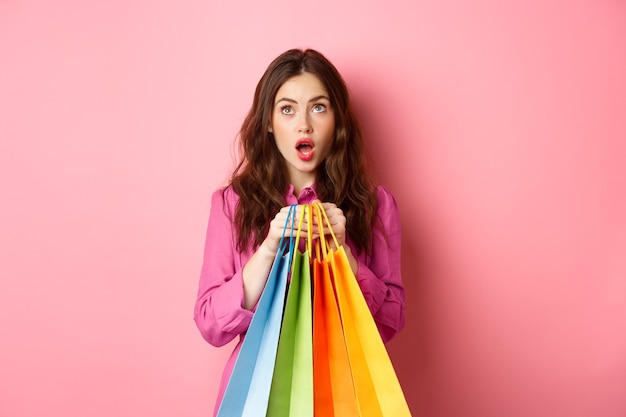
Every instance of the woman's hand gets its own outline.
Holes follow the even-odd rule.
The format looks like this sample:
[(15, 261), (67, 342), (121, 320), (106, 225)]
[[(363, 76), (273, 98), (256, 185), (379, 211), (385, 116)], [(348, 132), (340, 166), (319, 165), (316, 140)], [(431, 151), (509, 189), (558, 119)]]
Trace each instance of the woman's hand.
[[(287, 206), (282, 208), (270, 222), (269, 229), (266, 237), (259, 247), (246, 264), (243, 269), (242, 274), (244, 294), (244, 300), (243, 307), (249, 310), (253, 310), (260, 297), (270, 272), (273, 261), (279, 248), (279, 244), (284, 231), (285, 238), (296, 235), (297, 231), (299, 217), (302, 210), (302, 206), (296, 207), (296, 217), (293, 223), (290, 219), (286, 227), (285, 224), (291, 207)], [(302, 228), (303, 230), (306, 236), (306, 226), (304, 222)]]
[[(331, 229), (337, 240), (338, 246), (345, 246), (346, 236), (346, 228), (347, 220), (342, 210), (336, 204), (329, 202), (321, 202), (317, 200), (312, 203), (321, 203), (328, 219), (328, 223), (325, 218), (318, 218), (317, 211), (313, 208), (309, 208), (313, 212), (312, 220), (312, 238), (315, 240), (323, 233), (327, 241), (332, 249), (337, 249), (335, 242), (331, 235)], [(270, 223), (268, 233), (260, 248), (268, 255), (274, 256), (277, 252), (279, 243), (284, 231), (285, 238), (296, 236), (300, 218), (304, 209), (304, 205), (296, 205), (295, 220), (286, 223), (290, 207), (288, 206), (282, 208)], [(309, 226), (306, 216), (302, 223), (300, 234), (301, 239), (306, 239)], [(321, 225), (323, 225), (323, 231), (321, 231)]]
[(315, 210), (313, 210), (314, 216), (313, 222), (314, 226), (313, 233), (313, 237), (315, 238), (319, 237), (320, 231), (320, 225), (324, 224), (323, 233), (327, 241), (332, 249), (337, 249), (335, 242), (332, 238), (329, 225), (337, 240), (338, 246), (344, 246), (346, 238), (346, 225), (347, 221), (343, 212), (336, 204), (328, 202), (321, 203), (328, 219), (328, 223), (325, 218), (319, 219)]
[(330, 232), (329, 225), (337, 240), (337, 244), (343, 247), (353, 272), (356, 275), (358, 271), (358, 263), (356, 259), (352, 254), (349, 246), (345, 244), (346, 242), (347, 231), (346, 229), (347, 221), (343, 212), (335, 203), (325, 202), (321, 204), (329, 221), (327, 223), (326, 219), (319, 219), (315, 210), (313, 210), (314, 216), (313, 222), (314, 226), (313, 233), (313, 238), (319, 238), (320, 224), (324, 225), (322, 233), (323, 233), (327, 242), (333, 250), (338, 249)]
[[(297, 205), (295, 211), (295, 219), (293, 222), (290, 218), (286, 226), (287, 218), (290, 209), (289, 205), (281, 209), (270, 223), (268, 233), (265, 239), (259, 248), (261, 250), (267, 255), (271, 255), (272, 260), (278, 250), (280, 240), (284, 233), (285, 238), (292, 236), (296, 237), (301, 214), (304, 209), (302, 205)], [(305, 218), (302, 224), (300, 234), (301, 238), (307, 238), (308, 224)]]

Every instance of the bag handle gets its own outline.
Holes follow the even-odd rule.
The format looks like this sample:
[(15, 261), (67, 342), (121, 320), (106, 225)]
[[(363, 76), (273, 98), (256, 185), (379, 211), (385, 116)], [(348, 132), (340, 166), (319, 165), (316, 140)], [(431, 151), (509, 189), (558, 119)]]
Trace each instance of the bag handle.
[(320, 228), (320, 239), (324, 257), (325, 259), (328, 255), (328, 253), (331, 250), (329, 245), (324, 234), (324, 225), (328, 226), (329, 231), (332, 238), (335, 244), (336, 249), (340, 247), (340, 246), (336, 237), (332, 229), (330, 222), (322, 204), (323, 203), (317, 202), (313, 204), (315, 208), (318, 219), (318, 225)]
[(308, 227), (307, 234), (308, 239), (307, 240), (307, 251), (309, 255), (309, 258), (312, 258), (312, 235), (313, 213), (313, 207), (307, 203), (306, 208), (307, 206), (307, 223)]
[[(297, 204), (292, 204), (294, 205), (290, 205), (288, 213), (286, 218), (278, 248), (278, 252), (284, 253), (288, 243), (284, 243), (285, 237), (285, 233), (291, 219), (291, 228), (293, 229), (295, 222), (296, 210)], [(293, 236), (288, 236), (289, 242), (289, 253), (293, 253), (293, 251), (295, 244), (295, 240)], [(290, 260), (289, 269), (291, 264), (291, 258)]]
[[(295, 258), (296, 250), (295, 252), (294, 247), (297, 248), (299, 244), (301, 230), (304, 218), (305, 218), (308, 206), (309, 205), (302, 205), (302, 211), (301, 211), (298, 223), (297, 234), (295, 238), (295, 243), (296, 244), (291, 247), (293, 255), (291, 259), (291, 264)], [(294, 211), (294, 220), (296, 216), (295, 212)], [(293, 222), (292, 224), (292, 231), (293, 229)]]
[[(319, 259), (326, 259), (329, 249), (323, 232), (319, 237), (319, 238), (316, 242), (316, 257)], [(311, 209), (315, 209), (316, 213), (316, 217), (319, 219), (323, 219), (320, 208), (318, 207), (317, 202), (311, 205)], [(321, 254), (320, 251), (320, 246), (321, 248)]]

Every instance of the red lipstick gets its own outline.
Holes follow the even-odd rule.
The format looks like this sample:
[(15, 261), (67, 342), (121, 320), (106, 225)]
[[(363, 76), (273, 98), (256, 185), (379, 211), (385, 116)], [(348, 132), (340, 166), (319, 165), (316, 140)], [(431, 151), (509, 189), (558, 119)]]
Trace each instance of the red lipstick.
[(312, 159), (314, 152), (314, 144), (312, 140), (308, 138), (302, 138), (297, 141), (295, 146), (298, 157), (303, 161), (308, 161)]

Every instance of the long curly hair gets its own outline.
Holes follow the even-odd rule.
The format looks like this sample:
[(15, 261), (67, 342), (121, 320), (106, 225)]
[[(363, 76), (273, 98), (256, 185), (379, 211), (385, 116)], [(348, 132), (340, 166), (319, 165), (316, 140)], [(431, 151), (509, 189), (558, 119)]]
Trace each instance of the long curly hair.
[(369, 252), (378, 201), (375, 185), (366, 160), (364, 142), (359, 124), (351, 106), (347, 87), (342, 77), (332, 63), (320, 53), (312, 49), (291, 49), (280, 55), (270, 64), (256, 87), (252, 106), (243, 123), (239, 135), (241, 158), (231, 177), (230, 184), (240, 199), (235, 214), (234, 222), (238, 236), (238, 248), (242, 250), (252, 245), (256, 248), (262, 243), (268, 231), (270, 221), (286, 203), (284, 195), (290, 184), (286, 162), (278, 149), (272, 134), (268, 132), (276, 94), (284, 82), (293, 77), (305, 73), (314, 74), (326, 88), (335, 116), (335, 134), (329, 154), (319, 166), (316, 173), (316, 192), (320, 200), (334, 203), (343, 210), (347, 222), (346, 227), (348, 234), (359, 252), (364, 250)]

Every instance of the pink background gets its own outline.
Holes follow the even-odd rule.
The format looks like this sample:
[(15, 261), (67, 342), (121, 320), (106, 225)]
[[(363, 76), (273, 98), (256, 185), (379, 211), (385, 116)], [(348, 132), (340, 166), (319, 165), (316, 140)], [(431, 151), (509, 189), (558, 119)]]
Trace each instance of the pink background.
[(211, 192), (224, 183), (233, 164), (233, 140), (251, 101), (253, 88), (270, 60), (288, 48), (312, 46), (326, 54), (345, 76), (363, 120), (380, 181), (394, 192), (401, 209), (404, 232), (404, 278), (407, 290), (408, 327), (388, 346), (415, 416), (435, 417), (623, 417), (626, 413), (626, 43), (626, 3), (618, 0), (543, 0), (504, 2), (494, 0), (257, 2), (115, 0), (106, 2), (1, 0), (0, 5), (0, 416), (209, 416), (219, 376), (229, 348), (215, 349), (203, 341), (191, 320)]

